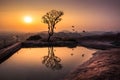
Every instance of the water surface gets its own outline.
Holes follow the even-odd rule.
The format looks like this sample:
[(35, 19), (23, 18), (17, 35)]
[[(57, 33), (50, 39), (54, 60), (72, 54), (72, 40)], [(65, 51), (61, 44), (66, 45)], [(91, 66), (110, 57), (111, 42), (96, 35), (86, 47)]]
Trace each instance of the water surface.
[(71, 48), (63, 47), (48, 47), (44, 48), (23, 48), (17, 52), (8, 59), (1, 64), (0, 65), (0, 80), (59, 80), (65, 77), (68, 73), (74, 69), (79, 65), (86, 61), (93, 56), (91, 55), (97, 50), (86, 49), (88, 48), (82, 47)]

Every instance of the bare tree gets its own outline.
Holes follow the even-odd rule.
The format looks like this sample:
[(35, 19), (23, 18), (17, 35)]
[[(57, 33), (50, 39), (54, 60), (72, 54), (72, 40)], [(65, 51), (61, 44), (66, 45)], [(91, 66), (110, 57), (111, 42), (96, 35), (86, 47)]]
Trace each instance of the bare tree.
[(52, 10), (51, 11), (47, 13), (42, 17), (43, 23), (48, 24), (48, 32), (49, 36), (48, 37), (48, 41), (49, 41), (51, 37), (54, 33), (55, 25), (63, 19), (59, 17), (63, 16), (61, 15), (65, 15), (64, 14), (62, 11)]

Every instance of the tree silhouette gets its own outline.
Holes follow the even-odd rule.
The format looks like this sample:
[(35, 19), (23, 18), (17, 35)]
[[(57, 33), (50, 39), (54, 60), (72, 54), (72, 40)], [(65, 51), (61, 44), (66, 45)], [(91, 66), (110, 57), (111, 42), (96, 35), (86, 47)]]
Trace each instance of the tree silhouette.
[(61, 18), (60, 18), (64, 13), (62, 11), (52, 10), (51, 11), (47, 13), (42, 17), (43, 23), (48, 24), (48, 32), (49, 36), (48, 37), (48, 41), (49, 41), (51, 37), (54, 33), (55, 25), (63, 19)]
[(60, 63), (61, 59), (59, 57), (55, 56), (53, 47), (48, 47), (48, 55), (43, 57), (42, 63), (46, 65), (45, 66), (52, 69), (53, 70), (59, 70), (63, 67), (62, 66)]

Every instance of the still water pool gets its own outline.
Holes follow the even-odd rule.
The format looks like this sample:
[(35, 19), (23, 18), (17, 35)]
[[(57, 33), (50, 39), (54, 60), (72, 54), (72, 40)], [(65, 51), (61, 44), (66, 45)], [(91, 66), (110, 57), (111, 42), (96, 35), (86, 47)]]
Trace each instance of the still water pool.
[(0, 80), (61, 80), (69, 73), (78, 66), (84, 62), (91, 58), (93, 53), (97, 51), (95, 50), (93, 50), (83, 47), (70, 48), (64, 47), (47, 47), (45, 48), (23, 48), (17, 52), (8, 59), (2, 63), (0, 65)]

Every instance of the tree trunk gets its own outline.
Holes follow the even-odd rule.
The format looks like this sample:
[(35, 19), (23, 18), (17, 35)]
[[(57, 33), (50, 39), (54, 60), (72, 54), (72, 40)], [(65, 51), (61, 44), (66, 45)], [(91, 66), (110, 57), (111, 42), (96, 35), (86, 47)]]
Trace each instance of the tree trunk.
[(49, 42), (51, 37), (54, 33), (54, 25), (50, 26), (48, 28), (48, 34), (49, 34), (48, 38), (48, 42)]

